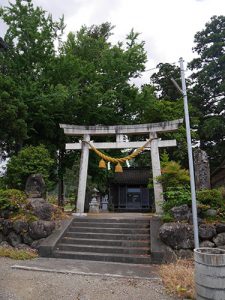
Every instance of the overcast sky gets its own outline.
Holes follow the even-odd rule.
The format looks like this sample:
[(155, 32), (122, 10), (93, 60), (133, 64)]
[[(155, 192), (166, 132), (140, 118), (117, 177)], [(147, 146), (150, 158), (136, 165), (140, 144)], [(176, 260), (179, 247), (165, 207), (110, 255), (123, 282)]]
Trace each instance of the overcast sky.
[[(145, 41), (145, 48), (148, 54), (148, 62), (145, 69), (153, 68), (159, 63), (171, 63), (178, 62), (179, 57), (183, 57), (185, 61), (190, 61), (193, 57), (192, 48), (194, 45), (194, 36), (196, 32), (202, 30), (213, 15), (225, 15), (225, 0), (34, 0), (35, 4), (40, 6), (52, 14), (56, 20), (63, 14), (67, 25), (66, 32), (73, 31), (77, 31), (84, 24), (89, 26), (93, 24), (100, 24), (107, 21), (115, 25), (113, 41), (123, 40), (132, 28), (141, 34), (141, 39)], [(145, 72), (140, 82), (149, 82), (149, 76), (152, 72)], [(3, 6), (7, 4), (8, 0), (0, 0), (0, 2)], [(0, 32), (1, 37), (3, 34), (4, 29), (1, 25)]]

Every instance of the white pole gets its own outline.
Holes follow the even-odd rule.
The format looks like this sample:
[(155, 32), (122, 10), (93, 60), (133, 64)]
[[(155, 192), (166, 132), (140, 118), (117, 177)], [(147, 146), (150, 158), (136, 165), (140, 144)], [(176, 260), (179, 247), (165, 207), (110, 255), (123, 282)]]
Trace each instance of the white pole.
[(199, 248), (198, 224), (197, 214), (196, 195), (195, 187), (194, 170), (193, 163), (192, 146), (191, 139), (190, 122), (189, 117), (188, 102), (187, 95), (185, 78), (183, 62), (183, 58), (180, 58), (179, 63), (180, 61), (180, 69), (182, 84), (182, 90), (184, 102), (184, 109), (185, 115), (186, 131), (188, 150), (189, 165), (190, 179), (191, 187), (192, 207), (193, 222), (194, 230), (194, 236), (195, 248)]

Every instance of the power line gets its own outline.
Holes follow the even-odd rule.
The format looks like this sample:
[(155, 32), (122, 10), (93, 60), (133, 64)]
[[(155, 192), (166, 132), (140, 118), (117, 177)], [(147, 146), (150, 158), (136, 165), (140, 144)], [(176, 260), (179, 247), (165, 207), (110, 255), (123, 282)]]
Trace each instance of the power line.
[[(145, 70), (140, 73), (148, 72), (154, 70), (161, 68), (159, 67), (156, 66), (156, 67)], [(178, 60), (177, 62), (169, 63), (170, 65), (174, 65), (178, 64)]]
[(160, 68), (156, 67), (154, 68), (148, 69), (141, 72), (142, 73), (154, 70), (158, 69)]

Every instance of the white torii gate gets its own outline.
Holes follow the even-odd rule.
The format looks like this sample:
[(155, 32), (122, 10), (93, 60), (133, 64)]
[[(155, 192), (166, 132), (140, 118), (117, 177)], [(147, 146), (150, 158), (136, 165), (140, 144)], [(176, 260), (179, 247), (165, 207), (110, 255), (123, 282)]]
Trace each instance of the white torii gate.
[(60, 124), (60, 128), (63, 128), (66, 135), (73, 136), (83, 136), (83, 140), (78, 143), (66, 143), (66, 150), (82, 150), (81, 155), (77, 201), (76, 211), (79, 213), (84, 213), (84, 208), (88, 168), (89, 152), (90, 146), (87, 142), (91, 141), (91, 136), (106, 135), (116, 135), (116, 142), (94, 143), (94, 146), (98, 149), (114, 149), (137, 148), (143, 146), (143, 141), (129, 142), (123, 142), (123, 135), (147, 135), (150, 139), (154, 138), (147, 147), (147, 148), (151, 150), (151, 156), (153, 179), (156, 213), (160, 214), (162, 212), (163, 192), (162, 185), (155, 179), (161, 175), (160, 159), (159, 154), (159, 147), (172, 147), (176, 146), (176, 140), (162, 140), (158, 139), (157, 134), (160, 133), (171, 132), (178, 129), (179, 125), (183, 123), (183, 119), (178, 119), (178, 120), (156, 123), (133, 125), (125, 125), (105, 126), (101, 125), (91, 126), (80, 126), (76, 125)]

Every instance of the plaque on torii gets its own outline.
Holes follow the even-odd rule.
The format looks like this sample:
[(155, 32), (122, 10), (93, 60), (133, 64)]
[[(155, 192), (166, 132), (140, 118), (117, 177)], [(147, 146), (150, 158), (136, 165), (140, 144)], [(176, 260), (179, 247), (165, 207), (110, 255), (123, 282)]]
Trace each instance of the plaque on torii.
[(159, 147), (172, 147), (176, 146), (176, 140), (162, 140), (158, 138), (157, 134), (162, 133), (176, 131), (183, 122), (183, 118), (177, 120), (155, 123), (132, 125), (122, 125), (106, 126), (102, 125), (90, 126), (82, 126), (76, 125), (60, 124), (60, 128), (62, 128), (67, 136), (83, 136), (83, 140), (77, 143), (70, 143), (66, 144), (66, 150), (82, 150), (81, 155), (79, 176), (79, 180), (77, 200), (77, 204), (76, 209), (77, 213), (84, 213), (84, 208), (88, 168), (89, 152), (90, 146), (87, 142), (91, 142), (91, 137), (100, 135), (107, 136), (111, 135), (116, 137), (116, 142), (109, 142), (101, 143), (95, 142), (94, 145), (97, 149), (115, 149), (138, 148), (143, 146), (143, 141), (123, 141), (123, 136), (135, 135), (147, 135), (151, 140), (149, 144), (146, 148), (151, 151), (151, 156), (153, 180), (154, 193), (156, 213), (161, 214), (162, 210), (163, 195), (163, 191), (161, 183), (157, 181), (157, 177), (161, 175), (160, 159), (159, 154)]

